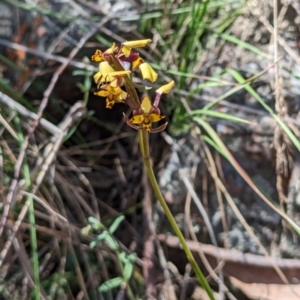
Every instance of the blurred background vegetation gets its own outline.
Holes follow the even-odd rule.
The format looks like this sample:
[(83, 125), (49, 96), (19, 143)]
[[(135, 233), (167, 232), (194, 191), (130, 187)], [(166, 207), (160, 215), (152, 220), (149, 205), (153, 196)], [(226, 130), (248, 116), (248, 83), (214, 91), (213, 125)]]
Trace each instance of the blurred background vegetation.
[(96, 49), (106, 50), (114, 42), (151, 38), (153, 43), (147, 48), (139, 49), (140, 55), (149, 62), (160, 76), (153, 89), (173, 79), (176, 83), (174, 91), (161, 101), (161, 110), (169, 122), (166, 132), (150, 135), (152, 159), (164, 196), (215, 292), (215, 299), (275, 299), (299, 299), (300, 261), (299, 216), (300, 132), (299, 109), (300, 86), (299, 25), (300, 7), (298, 1), (210, 0), (203, 1), (181, 0), (66, 0), (0, 0), (0, 230), (0, 299), (208, 299), (198, 284), (153, 194), (143, 168), (136, 132), (124, 124), (123, 113), (128, 113), (126, 106), (119, 105), (110, 110), (105, 109), (105, 100), (93, 95), (96, 88), (92, 78), (98, 66), (89, 60)]

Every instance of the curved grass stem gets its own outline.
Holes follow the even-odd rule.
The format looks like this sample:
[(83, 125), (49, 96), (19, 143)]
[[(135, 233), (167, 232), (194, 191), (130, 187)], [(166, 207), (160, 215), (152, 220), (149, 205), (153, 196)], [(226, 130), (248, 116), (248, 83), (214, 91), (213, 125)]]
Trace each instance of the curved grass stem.
[(205, 290), (210, 299), (213, 300), (215, 299), (212, 291), (206, 279), (196, 261), (192, 253), (188, 247), (187, 243), (172, 214), (166, 202), (163, 197), (156, 179), (151, 163), (150, 159), (149, 144), (148, 133), (143, 129), (139, 131), (139, 139), (140, 147), (143, 158), (144, 164), (147, 170), (148, 176), (156, 196), (160, 203), (174, 231), (180, 242), (188, 260), (192, 267), (200, 283)]

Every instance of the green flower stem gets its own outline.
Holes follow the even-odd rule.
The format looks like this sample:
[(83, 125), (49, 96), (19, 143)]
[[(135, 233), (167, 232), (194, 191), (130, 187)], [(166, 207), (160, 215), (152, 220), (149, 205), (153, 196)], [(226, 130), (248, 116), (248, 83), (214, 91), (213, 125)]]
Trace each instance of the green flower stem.
[(186, 256), (194, 271), (199, 280), (200, 283), (205, 290), (211, 300), (215, 300), (213, 293), (206, 279), (198, 265), (192, 253), (188, 247), (187, 243), (174, 218), (163, 197), (154, 174), (150, 159), (149, 142), (148, 137), (148, 133), (143, 129), (139, 131), (139, 139), (140, 147), (144, 162), (144, 164), (147, 170), (148, 176), (153, 188), (156, 195), (164, 211), (164, 212), (168, 219), (176, 235), (179, 239)]

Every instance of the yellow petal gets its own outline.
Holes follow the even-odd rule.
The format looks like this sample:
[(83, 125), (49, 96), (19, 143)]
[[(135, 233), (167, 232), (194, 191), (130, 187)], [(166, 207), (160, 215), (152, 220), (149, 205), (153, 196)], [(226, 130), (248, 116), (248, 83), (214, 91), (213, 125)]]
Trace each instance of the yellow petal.
[(116, 53), (118, 51), (118, 47), (115, 46), (115, 43), (112, 43), (112, 46), (104, 52), (106, 53), (104, 54), (110, 55)]
[(128, 94), (124, 91), (122, 89), (121, 91), (118, 96), (119, 97), (117, 97), (119, 101), (124, 100), (126, 100)]
[(151, 113), (149, 117), (150, 117), (151, 122), (157, 122), (166, 117), (164, 116), (162, 116), (158, 114), (152, 113)]
[(167, 84), (162, 86), (158, 89), (157, 88), (156, 93), (161, 94), (166, 94), (170, 93), (170, 92), (173, 87), (175, 83), (173, 80), (171, 82)]
[(141, 40), (131, 41), (127, 41), (121, 44), (124, 46), (130, 48), (139, 48), (147, 46), (148, 44), (152, 42), (152, 40), (150, 39), (145, 39)]
[[(99, 85), (102, 83), (109, 82), (114, 82), (115, 78), (118, 77), (123, 77), (131, 72), (130, 70), (124, 71), (115, 71), (110, 65), (107, 61), (102, 61), (104, 62), (100, 62), (99, 67), (99, 72), (97, 72), (94, 76), (94, 78), (95, 82)], [(117, 81), (115, 82), (115, 86), (120, 85), (119, 83), (121, 82)]]
[(120, 91), (120, 89), (117, 85), (116, 87), (114, 86), (109, 85), (104, 88), (111, 94), (118, 94)]
[(129, 56), (131, 52), (131, 48), (125, 47), (127, 46), (122, 46), (122, 52), (124, 53), (125, 57), (129, 57)]
[(93, 77), (96, 84), (98, 84), (101, 78), (102, 78), (102, 74), (99, 72), (98, 72), (93, 76), (95, 77)]
[(145, 40), (129, 41), (122, 43), (122, 46), (121, 51), (124, 53), (125, 57), (129, 57), (130, 53), (132, 48), (139, 48), (144, 47), (150, 43), (151, 41), (151, 39), (143, 39)]
[(142, 123), (144, 118), (143, 115), (136, 115), (134, 116), (128, 121), (134, 124), (140, 124)]
[(122, 71), (116, 71), (109, 73), (109, 76), (116, 77), (122, 77), (126, 75), (131, 73), (131, 71), (129, 70), (126, 70)]
[(99, 71), (102, 76), (101, 81), (102, 82), (109, 82), (113, 81), (114, 78), (111, 76), (109, 76), (109, 74), (115, 72), (113, 68), (111, 67), (107, 61), (104, 61), (99, 64)]
[(105, 89), (111, 93), (111, 94), (116, 95), (121, 93), (122, 91), (122, 89), (118, 86), (114, 86), (108, 85)]
[(142, 110), (145, 114), (149, 114), (150, 113), (152, 108), (152, 104), (150, 98), (148, 96), (144, 96), (142, 99), (141, 104), (141, 106), (140, 106)]
[(132, 69), (135, 70), (139, 65), (140, 67), (140, 63), (141, 64), (145, 61), (140, 57), (139, 57), (134, 61), (132, 63)]
[(139, 67), (140, 70), (142, 74), (143, 79), (147, 79), (152, 82), (155, 82), (158, 76), (158, 75), (152, 68), (148, 63), (142, 63)]
[(111, 92), (111, 97), (117, 101), (120, 102), (124, 102), (124, 101), (127, 97), (127, 93), (120, 88), (121, 87), (115, 87), (117, 88), (113, 88), (109, 89), (110, 94)]
[(91, 60), (96, 62), (100, 62), (105, 61), (104, 57), (102, 55), (102, 51), (100, 50), (96, 50), (95, 54), (93, 56), (92, 54)]
[(110, 82), (109, 86), (112, 87), (118, 87), (123, 85), (124, 83), (122, 79), (123, 78), (115, 78), (114, 80)]
[(124, 71), (115, 71), (110, 65), (107, 61), (104, 61), (99, 64), (99, 72), (94, 75), (94, 79), (95, 81), (98, 85), (104, 82), (110, 82), (114, 81), (115, 77), (122, 77), (132, 72), (130, 70)]
[(110, 93), (109, 92), (104, 90), (100, 90), (100, 91), (93, 93), (96, 95), (102, 97), (107, 97)]

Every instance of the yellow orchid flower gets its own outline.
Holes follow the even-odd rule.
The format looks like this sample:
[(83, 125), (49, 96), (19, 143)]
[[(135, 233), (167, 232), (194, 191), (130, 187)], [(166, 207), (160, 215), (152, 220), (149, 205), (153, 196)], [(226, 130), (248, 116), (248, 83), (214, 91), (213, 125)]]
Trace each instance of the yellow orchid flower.
[[(142, 99), (140, 107), (133, 112), (133, 117), (129, 120), (127, 120), (127, 124), (132, 127), (136, 129), (140, 129), (142, 128), (146, 130), (148, 132), (157, 132), (157, 130), (153, 130), (152, 128), (152, 124), (153, 122), (157, 122), (164, 118), (165, 118), (165, 116), (161, 116), (158, 108), (153, 106), (149, 97), (145, 95)], [(156, 128), (160, 130), (162, 126), (158, 128)], [(166, 125), (167, 124), (164, 125), (164, 129)]]
[(112, 43), (112, 46), (110, 48), (103, 52), (100, 50), (96, 50), (95, 54), (93, 56), (92, 54), (91, 60), (95, 62), (101, 62), (105, 61), (107, 56), (112, 55), (118, 52), (118, 47), (115, 46), (115, 43)]
[(141, 48), (147, 46), (153, 40), (149, 39), (145, 39), (143, 40), (129, 41), (123, 42), (121, 48), (121, 52), (126, 56), (124, 57), (129, 57), (130, 53), (131, 53), (131, 49), (136, 48)]
[[(151, 41), (151, 39), (142, 39), (144, 40), (129, 41), (123, 42), (119, 48), (113, 43), (111, 47), (103, 52), (98, 49), (92, 57), (93, 61), (99, 62), (98, 72), (93, 76), (99, 90), (93, 94), (106, 98), (106, 108), (112, 108), (115, 103), (120, 103), (125, 102), (132, 110), (132, 116), (129, 120), (125, 115), (126, 123), (133, 128), (139, 130), (144, 130), (151, 133), (161, 131), (166, 128), (167, 123), (157, 127), (152, 128), (152, 124), (160, 121), (166, 117), (162, 116), (158, 107), (162, 94), (169, 94), (174, 86), (174, 80), (157, 89), (154, 102), (147, 95), (139, 99), (136, 89), (146, 90), (150, 88), (143, 85), (137, 85), (130, 76), (124, 77), (139, 68), (142, 78), (151, 82), (155, 82), (159, 76), (152, 67), (141, 58), (138, 52), (134, 51), (135, 48), (139, 48), (147, 46)], [(121, 89), (124, 85), (124, 90)]]
[(139, 68), (142, 74), (143, 79), (146, 79), (152, 82), (155, 82), (158, 76), (158, 75), (148, 63), (141, 63), (139, 66)]
[(91, 60), (95, 62), (100, 62), (105, 61), (105, 57), (104, 59), (103, 54), (101, 50), (96, 50), (95, 54), (93, 56), (92, 54)]
[(102, 87), (103, 88), (99, 91), (94, 93), (96, 95), (102, 97), (106, 97), (106, 108), (107, 108), (111, 109), (116, 102), (119, 103), (124, 103), (126, 99), (128, 94), (124, 91), (118, 86), (115, 87), (110, 85), (109, 85)]
[(99, 67), (99, 71), (94, 75), (94, 79), (95, 83), (99, 86), (103, 83), (112, 82), (117, 77), (122, 77), (132, 72), (130, 70), (122, 71), (115, 71), (110, 65), (107, 61), (102, 61), (104, 62), (100, 62)]

